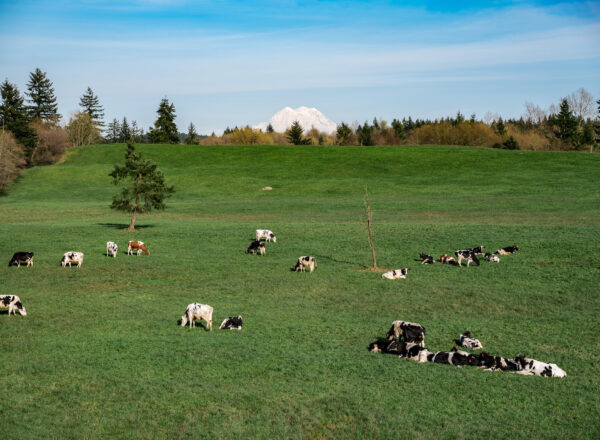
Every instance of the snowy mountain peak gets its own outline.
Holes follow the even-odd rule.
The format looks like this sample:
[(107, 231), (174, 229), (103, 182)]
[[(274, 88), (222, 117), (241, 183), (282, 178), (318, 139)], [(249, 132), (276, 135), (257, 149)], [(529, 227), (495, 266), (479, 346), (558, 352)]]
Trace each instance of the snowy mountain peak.
[(310, 108), (302, 106), (295, 109), (287, 106), (272, 117), (269, 122), (263, 122), (254, 127), (265, 131), (270, 122), (275, 132), (283, 132), (289, 128), (296, 119), (307, 133), (313, 127), (322, 132), (331, 133), (337, 129), (337, 124), (326, 117), (316, 108)]

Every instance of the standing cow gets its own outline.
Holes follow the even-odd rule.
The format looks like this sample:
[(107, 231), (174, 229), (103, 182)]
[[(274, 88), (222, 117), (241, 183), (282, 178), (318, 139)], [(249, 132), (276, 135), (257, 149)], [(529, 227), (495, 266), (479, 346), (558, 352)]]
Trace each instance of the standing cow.
[(0, 308), (8, 308), (8, 314), (10, 317), (10, 314), (16, 315), (16, 311), (17, 309), (22, 316), (27, 316), (26, 310), (23, 306), (21, 302), (19, 297), (15, 295), (0, 295)]
[(308, 267), (311, 273), (315, 270), (316, 266), (316, 261), (314, 257), (310, 256), (303, 256), (299, 257), (297, 262), (294, 268), (293, 268), (296, 272), (298, 271), (305, 272), (307, 267)]
[(276, 237), (273, 233), (272, 231), (263, 229), (257, 229), (256, 232), (256, 240), (258, 241), (264, 238), (265, 240), (269, 242), (271, 241), (276, 242)]
[(83, 262), (84, 254), (80, 252), (69, 251), (69, 252), (64, 253), (63, 257), (60, 262), (62, 267), (66, 267), (67, 263), (71, 268), (72, 263), (77, 263), (77, 267), (81, 267), (81, 266)]
[(193, 303), (188, 305), (186, 310), (184, 314), (181, 318), (181, 326), (183, 327), (189, 323), (189, 327), (191, 328), (196, 326), (195, 319), (204, 319), (206, 322), (206, 329), (211, 332), (212, 328), (212, 321), (213, 307), (203, 304), (197, 303)]
[(115, 243), (111, 241), (108, 241), (106, 244), (106, 255), (109, 256), (113, 255), (112, 256), (114, 259), (117, 255), (118, 251), (118, 245)]
[(140, 241), (129, 241), (128, 244), (128, 255), (132, 255), (136, 250), (138, 257), (143, 251), (146, 255), (150, 255), (150, 254), (144, 242)]
[(15, 265), (19, 268), (21, 264), (25, 264), (28, 266), (26, 267), (33, 266), (33, 262), (34, 252), (17, 252), (13, 254), (13, 255), (8, 265), (9, 267)]

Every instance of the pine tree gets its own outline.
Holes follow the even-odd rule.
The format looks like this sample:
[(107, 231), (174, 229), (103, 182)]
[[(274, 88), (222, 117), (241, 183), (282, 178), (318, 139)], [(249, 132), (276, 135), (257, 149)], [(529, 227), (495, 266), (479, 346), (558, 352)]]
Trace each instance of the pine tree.
[(132, 136), (131, 130), (126, 118), (127, 117), (124, 117), (120, 127), (119, 142), (129, 142)]
[(269, 133), (273, 133), (274, 131), (274, 129), (271, 123), (269, 123), (266, 129), (266, 132)]
[(554, 132), (555, 136), (563, 142), (568, 143), (574, 143), (577, 141), (578, 131), (578, 120), (573, 114), (569, 106), (567, 99), (562, 99), (559, 113), (552, 118), (552, 122), (555, 127)]
[(292, 124), (288, 131), (286, 136), (289, 142), (295, 145), (308, 145), (312, 144), (312, 140), (309, 138), (305, 138), (301, 135), (303, 135), (303, 129), (297, 120), (292, 123)]
[(86, 91), (80, 99), (79, 105), (85, 113), (89, 114), (94, 124), (99, 128), (104, 127), (103, 116), (104, 118), (104, 111), (103, 107), (99, 104), (99, 98), (95, 95), (89, 86)]
[(154, 209), (161, 210), (166, 208), (164, 200), (174, 192), (173, 186), (169, 186), (165, 183), (164, 174), (157, 169), (157, 164), (150, 160), (143, 159), (141, 154), (135, 152), (134, 143), (128, 142), (124, 166), (115, 165), (114, 169), (109, 175), (113, 180), (113, 184), (118, 185), (124, 183), (125, 185), (114, 198), (110, 208), (133, 214), (127, 231), (135, 231), (135, 226), (137, 214), (150, 212)]
[(121, 132), (121, 128), (119, 123), (117, 119), (115, 118), (112, 122), (108, 124), (107, 128), (106, 141), (109, 143), (115, 143), (119, 142)]
[(61, 117), (57, 111), (58, 108), (52, 82), (46, 77), (46, 73), (37, 68), (35, 71), (30, 73), (30, 78), (27, 84), (27, 90), (28, 102), (32, 104), (28, 108), (29, 115), (31, 119), (40, 119), (48, 121), (58, 121)]
[(581, 136), (580, 142), (581, 146), (590, 146), (592, 149), (596, 145), (595, 134), (594, 128), (591, 121), (584, 123), (583, 130)]
[(361, 127), (359, 132), (357, 132), (358, 136), (359, 144), (365, 146), (369, 146), (373, 145), (373, 127), (369, 126), (368, 122), (364, 122), (366, 123)]
[(346, 145), (350, 144), (351, 139), (352, 135), (352, 131), (351, 129), (346, 123), (342, 122), (337, 128), (336, 135), (336, 144), (341, 145)]
[(11, 132), (17, 141), (24, 146), (25, 159), (29, 162), (36, 143), (36, 136), (35, 131), (31, 128), (27, 110), (24, 104), (24, 99), (19, 92), (17, 86), (5, 80), (0, 86), (0, 94), (2, 98), (2, 103), (0, 106), (0, 128)]
[(198, 136), (193, 123), (190, 123), (189, 127), (188, 128), (188, 133), (186, 138), (185, 143), (189, 145), (194, 144)]
[(394, 119), (392, 122), (392, 128), (399, 139), (404, 140), (406, 137), (404, 126), (400, 120)]
[(179, 143), (179, 136), (177, 127), (174, 121), (176, 116), (174, 105), (168, 102), (167, 98), (163, 98), (157, 111), (158, 117), (153, 128), (150, 128), (148, 135), (150, 142), (155, 143), (161, 143), (174, 144)]
[(500, 117), (496, 123), (494, 125), (494, 130), (501, 136), (505, 136), (507, 131), (506, 132), (506, 127), (504, 123), (502, 118)]
[(511, 136), (502, 144), (505, 149), (513, 150), (517, 150), (520, 149), (518, 142), (515, 140), (513, 136)]
[(136, 142), (140, 142), (142, 141), (143, 133), (143, 129), (139, 128), (136, 121), (134, 119), (131, 124), (131, 136), (134, 140)]

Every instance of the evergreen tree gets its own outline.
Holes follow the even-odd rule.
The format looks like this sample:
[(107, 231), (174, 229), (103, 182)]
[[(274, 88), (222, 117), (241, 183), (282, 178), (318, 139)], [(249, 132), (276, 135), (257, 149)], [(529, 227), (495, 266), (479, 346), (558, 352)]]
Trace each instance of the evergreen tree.
[(578, 135), (578, 128), (579, 124), (577, 119), (573, 114), (569, 106), (567, 99), (562, 99), (560, 106), (560, 110), (557, 115), (553, 116), (552, 121), (555, 128), (554, 131), (555, 136), (563, 142), (568, 143), (575, 143)]
[(89, 86), (86, 91), (80, 99), (79, 105), (85, 113), (89, 114), (94, 124), (99, 128), (104, 127), (103, 116), (104, 118), (104, 111), (103, 107), (99, 104), (99, 98), (95, 95)]
[(297, 120), (292, 123), (292, 124), (288, 131), (286, 136), (289, 142), (295, 145), (309, 145), (313, 142), (310, 138), (305, 138), (301, 135), (303, 135), (303, 129)]
[(58, 108), (52, 82), (46, 77), (46, 73), (37, 68), (35, 71), (30, 73), (30, 78), (27, 84), (27, 90), (28, 102), (32, 104), (28, 108), (29, 115), (31, 119), (42, 119), (48, 121), (58, 121), (61, 117), (57, 111)]
[(269, 123), (266, 129), (266, 132), (269, 133), (273, 133), (274, 131), (274, 129), (271, 123)]
[(188, 128), (188, 133), (186, 139), (185, 138), (185, 143), (189, 145), (194, 144), (198, 136), (193, 123), (190, 123), (189, 127)]
[(366, 123), (361, 127), (360, 126), (360, 131), (357, 131), (358, 136), (359, 144), (365, 146), (369, 146), (373, 145), (373, 127), (369, 126), (368, 122), (364, 122)]
[(119, 142), (121, 132), (121, 128), (119, 123), (117, 119), (116, 118), (110, 123), (109, 123), (107, 127), (106, 140), (109, 143), (115, 143)]
[(350, 127), (346, 123), (342, 122), (337, 128), (336, 135), (336, 143), (339, 145), (349, 145), (351, 141), (352, 135), (352, 131)]
[(115, 165), (114, 169), (109, 175), (113, 180), (113, 184), (118, 185), (124, 182), (125, 186), (113, 198), (110, 208), (133, 214), (127, 231), (135, 231), (136, 214), (149, 212), (153, 209), (162, 210), (166, 208), (164, 200), (174, 192), (174, 187), (166, 185), (163, 173), (157, 169), (157, 164), (150, 160), (143, 159), (141, 155), (135, 152), (134, 143), (128, 142), (124, 166)]
[(504, 123), (502, 118), (500, 117), (496, 123), (494, 125), (494, 130), (501, 136), (505, 136), (507, 131)]
[(373, 128), (378, 130), (380, 129), (380, 125), (376, 117), (374, 117), (373, 122)]
[(512, 150), (516, 150), (520, 149), (518, 142), (515, 140), (513, 136), (511, 136), (503, 143), (503, 147), (506, 149)]
[(227, 126), (223, 133), (223, 135), (227, 135), (233, 133), (233, 130), (228, 127), (230, 126)]
[(119, 142), (129, 142), (132, 136), (132, 133), (129, 125), (127, 121), (126, 117), (124, 117), (120, 127), (119, 140)]
[(406, 137), (405, 129), (404, 126), (400, 120), (394, 119), (392, 122), (392, 128), (399, 139), (404, 140)]
[(581, 146), (588, 146), (592, 147), (596, 146), (595, 133), (594, 128), (591, 122), (586, 122), (583, 127), (583, 129), (580, 141)]
[(134, 119), (131, 124), (131, 136), (134, 140), (136, 142), (141, 142), (143, 137), (143, 129), (139, 128), (136, 121)]
[(158, 117), (153, 128), (150, 128), (148, 135), (151, 143), (163, 143), (172, 144), (179, 143), (179, 136), (177, 127), (174, 121), (176, 116), (174, 105), (169, 103), (168, 98), (163, 98), (157, 111)]
[(18, 142), (24, 146), (25, 159), (29, 162), (36, 143), (36, 138), (35, 131), (31, 128), (27, 110), (24, 104), (24, 99), (19, 92), (16, 86), (5, 80), (0, 86), (0, 94), (2, 98), (2, 103), (0, 106), (0, 127), (5, 130), (10, 131)]

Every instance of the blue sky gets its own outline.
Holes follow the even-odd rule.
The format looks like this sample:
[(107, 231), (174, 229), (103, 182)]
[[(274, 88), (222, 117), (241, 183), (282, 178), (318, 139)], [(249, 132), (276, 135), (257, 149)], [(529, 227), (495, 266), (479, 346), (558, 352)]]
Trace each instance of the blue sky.
[(257, 124), (284, 107), (315, 106), (334, 122), (411, 117), (432, 118), (461, 113), (482, 117), (487, 111), (514, 118), (523, 114), (526, 100), (545, 107), (583, 86), (600, 99), (600, 2), (510, 1), (421, 1), (203, 1), (163, 0), (117, 1), (0, 1), (0, 80), (6, 78), (24, 91), (29, 73), (39, 66), (55, 84), (60, 111), (66, 118), (78, 109), (79, 98), (89, 85), (105, 107), (106, 119), (134, 119), (145, 128), (153, 124), (160, 99), (167, 97), (176, 107), (178, 128), (183, 132), (192, 121), (201, 133), (220, 132), (227, 126)]

